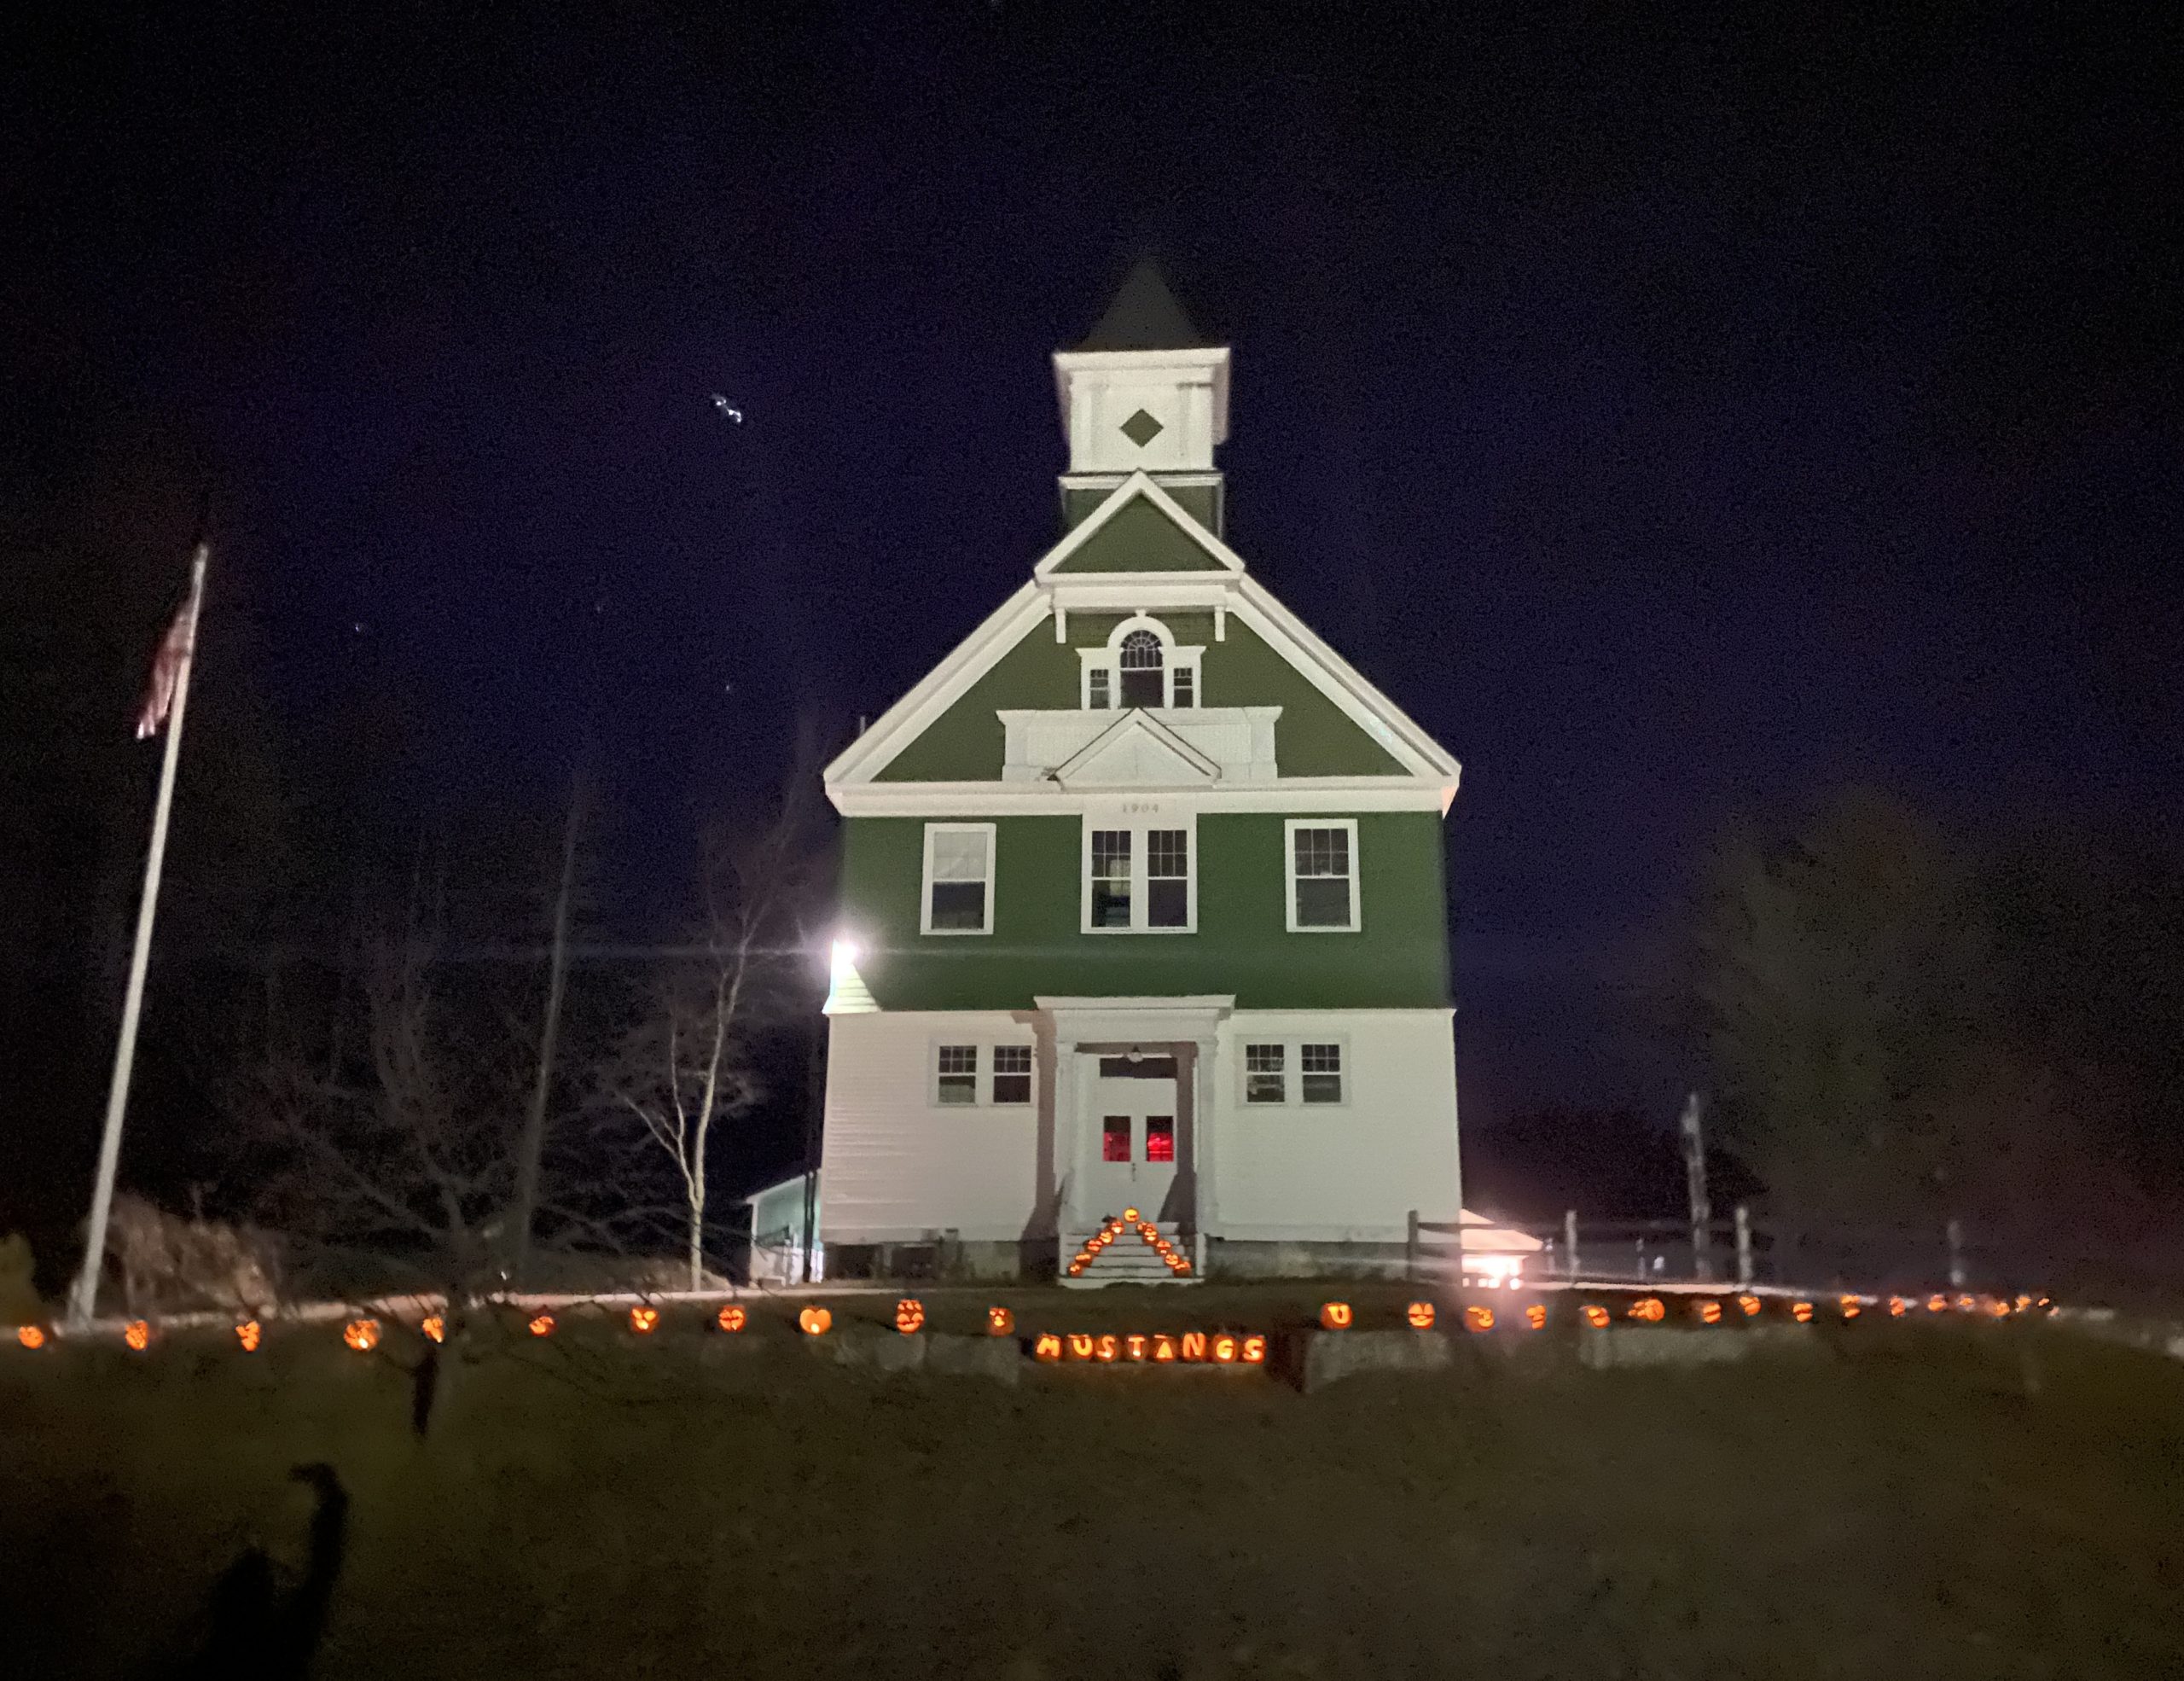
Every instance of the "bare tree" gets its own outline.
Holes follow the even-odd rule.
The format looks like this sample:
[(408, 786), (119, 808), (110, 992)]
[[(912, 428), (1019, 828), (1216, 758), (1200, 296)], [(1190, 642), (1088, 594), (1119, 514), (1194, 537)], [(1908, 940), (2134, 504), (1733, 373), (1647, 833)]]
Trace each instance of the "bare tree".
[(826, 880), (828, 853), (817, 807), (816, 753), (801, 749), (781, 799), (763, 827), (713, 826), (704, 837), (700, 864), (705, 911), (688, 956), (663, 969), (651, 999), (606, 1072), (600, 1099), (613, 1124), (650, 1146), (670, 1174), (682, 1201), (688, 1288), (702, 1288), (710, 1160), (715, 1127), (746, 1113), (766, 1095), (753, 1058), (758, 1043), (808, 1008), (813, 989), (815, 915)]

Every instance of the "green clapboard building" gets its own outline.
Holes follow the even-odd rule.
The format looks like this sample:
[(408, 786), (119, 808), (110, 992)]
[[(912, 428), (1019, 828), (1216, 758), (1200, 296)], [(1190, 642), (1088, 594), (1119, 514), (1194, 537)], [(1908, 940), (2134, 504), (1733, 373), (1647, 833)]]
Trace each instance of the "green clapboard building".
[(1215, 452), (1228, 433), (1230, 350), (1203, 343), (1152, 265), (1142, 264), (1082, 345), (1053, 358), (1070, 461), (1060, 481), (1064, 533), (1022, 586), (826, 771), (827, 792), (845, 819), (842, 931), (834, 953), (823, 1148), (824, 1242), (836, 1275), (926, 1244), (969, 1272), (1043, 1275), (1066, 1264), (1105, 1217), (1138, 1208), (1197, 1262), (1194, 1276), (1308, 1270), (1399, 1253), (1412, 1211), (1430, 1222), (1459, 1219), (1459, 1165), (1442, 825), (1459, 779), (1456, 761), (1258, 583), (1223, 539), (1225, 492)]

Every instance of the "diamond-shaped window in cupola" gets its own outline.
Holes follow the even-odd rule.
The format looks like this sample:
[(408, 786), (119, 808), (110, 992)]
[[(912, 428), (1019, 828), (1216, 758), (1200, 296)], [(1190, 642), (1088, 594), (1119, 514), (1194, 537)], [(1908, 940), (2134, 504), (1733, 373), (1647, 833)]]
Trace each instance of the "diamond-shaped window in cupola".
[(1141, 407), (1119, 428), (1135, 445), (1142, 448), (1165, 429), (1161, 422)]

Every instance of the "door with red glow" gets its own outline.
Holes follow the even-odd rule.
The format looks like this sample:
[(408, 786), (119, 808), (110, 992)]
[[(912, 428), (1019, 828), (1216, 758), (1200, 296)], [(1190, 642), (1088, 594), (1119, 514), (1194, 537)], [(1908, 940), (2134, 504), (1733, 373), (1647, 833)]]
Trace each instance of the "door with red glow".
[(1160, 1219), (1176, 1166), (1178, 1107), (1176, 1068), (1173, 1057), (1145, 1056), (1136, 1059), (1101, 1056), (1098, 1078), (1092, 1084), (1088, 1129), (1090, 1160), (1083, 1165), (1087, 1195), (1078, 1201), (1088, 1222), (1136, 1206), (1147, 1219)]

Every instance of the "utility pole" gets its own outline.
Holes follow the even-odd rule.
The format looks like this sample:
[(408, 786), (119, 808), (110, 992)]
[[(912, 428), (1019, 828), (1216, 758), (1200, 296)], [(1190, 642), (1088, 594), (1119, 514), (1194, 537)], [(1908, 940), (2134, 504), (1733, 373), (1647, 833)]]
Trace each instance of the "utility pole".
[(1690, 1093), (1679, 1123), (1686, 1172), (1695, 1276), (1703, 1281), (1712, 1277), (1710, 1248), (1711, 1231), (1711, 1203), (1708, 1192), (1705, 1156), (1702, 1127), (1703, 1105), (1699, 1093)]
[[(193, 553), (189, 592), (179, 625), (178, 644), (171, 631), (168, 648), (175, 649), (171, 707), (166, 718), (167, 733), (118, 1044), (111, 1080), (82, 1268), (75, 1282), (66, 1321), (69, 1330), (87, 1330), (95, 1309), (139, 1026), (200, 609), (209, 557), (209, 544), (200, 538)], [(139, 724), (140, 736), (158, 726), (156, 689), (161, 674), (154, 667), (154, 695)]]
[(536, 1080), (519, 1148), (514, 1202), (508, 1223), (508, 1251), (511, 1279), (520, 1284), (527, 1261), (540, 1183), (543, 1141), (553, 1079), (559, 1023), (565, 989), (570, 910), (579, 837), (587, 797), (586, 770), (581, 763), (572, 777), (555, 910), (548, 992)]

